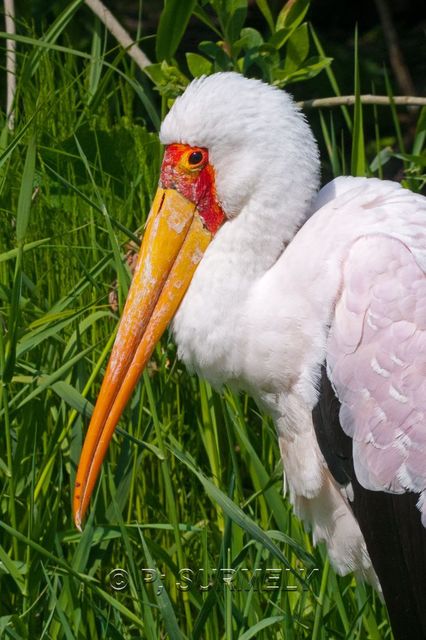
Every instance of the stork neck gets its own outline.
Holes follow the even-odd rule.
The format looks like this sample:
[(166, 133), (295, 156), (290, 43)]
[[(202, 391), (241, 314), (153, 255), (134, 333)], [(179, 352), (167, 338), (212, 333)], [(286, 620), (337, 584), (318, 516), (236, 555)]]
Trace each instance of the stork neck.
[(180, 356), (189, 368), (196, 371), (216, 386), (241, 378), (247, 338), (246, 331), (247, 323), (244, 317), (252, 288), (275, 263), (297, 230), (295, 221), (307, 216), (307, 212), (284, 203), (281, 211), (268, 205), (264, 197), (261, 201), (250, 200), (237, 217), (224, 224), (208, 248), (195, 273), (188, 290), (174, 319), (173, 328)]
[[(245, 280), (253, 283), (253, 279), (262, 275), (273, 266), (310, 214), (310, 208), (307, 204), (290, 198), (279, 201), (277, 207), (277, 198), (252, 198), (237, 217), (225, 224), (217, 238), (217, 250), (224, 259), (225, 255), (229, 262), (230, 270), (238, 272), (241, 285)], [(216, 247), (212, 247), (212, 251), (216, 253)]]

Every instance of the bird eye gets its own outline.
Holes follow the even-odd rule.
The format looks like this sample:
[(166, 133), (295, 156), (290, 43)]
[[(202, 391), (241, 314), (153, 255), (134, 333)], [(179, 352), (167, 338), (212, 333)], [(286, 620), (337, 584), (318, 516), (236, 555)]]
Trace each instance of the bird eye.
[(200, 151), (194, 151), (189, 155), (188, 160), (188, 164), (192, 166), (193, 167), (195, 167), (201, 163), (203, 159), (203, 153)]

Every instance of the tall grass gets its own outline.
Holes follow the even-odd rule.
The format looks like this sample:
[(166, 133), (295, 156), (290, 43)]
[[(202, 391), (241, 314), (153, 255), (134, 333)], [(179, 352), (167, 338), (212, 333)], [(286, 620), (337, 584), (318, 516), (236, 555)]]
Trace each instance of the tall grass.
[[(114, 282), (121, 308), (131, 279), (125, 256), (129, 243), (138, 240), (156, 184), (161, 153), (157, 137), (143, 126), (156, 120), (156, 105), (133, 80), (133, 71), (120, 55), (107, 64), (98, 30), (94, 30), (90, 53), (78, 56), (71, 48), (55, 46), (56, 37), (71, 19), (77, 2), (64, 12), (42, 48), (31, 38), (21, 39), (20, 79), (15, 131), (10, 133), (2, 122), (0, 160), (0, 364), (3, 382), (0, 399), (0, 638), (111, 638), (276, 639), (387, 638), (391, 635), (385, 608), (375, 593), (352, 576), (338, 578), (329, 565), (323, 547), (315, 548), (282, 493), (282, 468), (273, 425), (246, 396), (215, 392), (204, 382), (190, 376), (177, 360), (174, 344), (165, 336), (135, 393), (112, 443), (83, 533), (76, 532), (71, 519), (72, 487), (82, 441), (119, 317), (107, 302)], [(348, 150), (341, 152), (339, 135), (324, 115), (322, 125), (332, 167), (337, 173)], [(403, 156), (415, 179), (422, 180), (415, 159), (423, 148), (418, 139), (412, 155)], [(357, 154), (364, 146), (353, 146), (352, 162), (361, 167)], [(360, 104), (355, 129), (360, 131)]]

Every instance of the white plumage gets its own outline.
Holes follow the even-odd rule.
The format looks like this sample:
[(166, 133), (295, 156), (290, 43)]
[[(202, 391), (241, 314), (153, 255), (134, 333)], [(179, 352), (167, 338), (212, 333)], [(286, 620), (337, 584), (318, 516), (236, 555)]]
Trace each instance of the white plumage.
[[(412, 366), (395, 352), (391, 382), (384, 378), (380, 369), (370, 364), (375, 357), (380, 362), (380, 343), (365, 336), (365, 321), (372, 323), (376, 280), (382, 274), (399, 293), (389, 297), (412, 302), (407, 320), (417, 337), (419, 374), (424, 374), (426, 357), (426, 311), (425, 304), (426, 236), (425, 228), (426, 200), (395, 183), (366, 178), (337, 178), (316, 194), (319, 162), (316, 145), (305, 119), (287, 94), (255, 80), (227, 72), (195, 81), (177, 101), (163, 123), (160, 136), (163, 144), (180, 143), (208, 148), (210, 160), (215, 169), (217, 193), (228, 220), (218, 232), (201, 261), (172, 325), (180, 356), (186, 364), (216, 386), (226, 383), (249, 392), (275, 419), (291, 499), (298, 513), (312, 526), (315, 540), (325, 540), (335, 568), (341, 573), (354, 570), (371, 579), (374, 575), (363, 538), (350, 508), (346, 492), (332, 478), (317, 443), (311, 415), (317, 401), (320, 367), (325, 362), (342, 405), (343, 428), (355, 438), (354, 459), (359, 481), (368, 489), (424, 491), (426, 453), (423, 405), (415, 407), (422, 431), (413, 444), (389, 432), (385, 452), (372, 440), (373, 427), (367, 429), (369, 400), (361, 401), (369, 393), (378, 409), (385, 393), (387, 413), (398, 410), (405, 391), (392, 383), (398, 367)], [(406, 260), (419, 283), (416, 290), (399, 277), (400, 262)], [(383, 430), (405, 430), (396, 417), (396, 422), (380, 421)], [(388, 314), (389, 322), (399, 322), (406, 311), (402, 303), (397, 319)], [(380, 473), (373, 469), (378, 455), (382, 459)], [(425, 501), (418, 503), (425, 517)], [(398, 446), (398, 462), (393, 459)]]

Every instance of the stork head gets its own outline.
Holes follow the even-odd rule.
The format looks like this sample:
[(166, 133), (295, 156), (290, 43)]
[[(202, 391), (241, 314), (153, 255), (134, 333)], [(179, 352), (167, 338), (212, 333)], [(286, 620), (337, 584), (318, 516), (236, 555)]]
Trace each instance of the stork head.
[(123, 410), (155, 346), (175, 313), (210, 242), (219, 242), (220, 229), (244, 213), (251, 198), (258, 203), (259, 216), (265, 211), (275, 211), (269, 224), (275, 224), (285, 240), (289, 240), (302, 222), (318, 183), (318, 157), (315, 141), (308, 125), (288, 94), (256, 80), (247, 79), (235, 73), (220, 73), (193, 81), (174, 105), (162, 124), (160, 138), (165, 148), (158, 189), (148, 218), (135, 272), (112, 352), (84, 444), (76, 479), (74, 498), (74, 517), (76, 526), (80, 528), (108, 445)]

